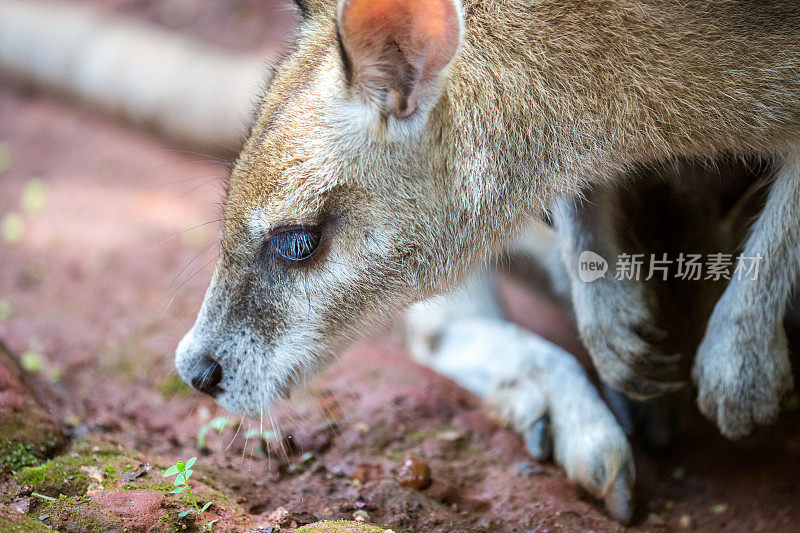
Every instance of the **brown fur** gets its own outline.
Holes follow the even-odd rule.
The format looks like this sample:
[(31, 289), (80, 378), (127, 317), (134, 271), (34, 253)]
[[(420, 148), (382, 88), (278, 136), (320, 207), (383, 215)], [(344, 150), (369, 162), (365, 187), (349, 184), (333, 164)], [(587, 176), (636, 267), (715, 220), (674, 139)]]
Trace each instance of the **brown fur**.
[[(576, 191), (579, 183), (614, 180), (632, 164), (684, 156), (711, 158), (723, 153), (779, 154), (800, 142), (800, 8), (796, 2), (695, 1), (691, 2), (561, 2), (472, 2), (465, 5), (467, 34), (463, 49), (452, 67), (447, 90), (428, 125), (426, 142), (414, 150), (414, 160), (428, 160), (428, 175), (436, 194), (462, 194), (461, 203), (481, 226), (474, 229), (495, 248), (503, 243), (521, 216), (541, 214), (552, 195)], [(288, 179), (286, 170), (302, 163), (305, 140), (314, 135), (324, 95), (315, 94), (312, 81), (324, 63), (338, 62), (332, 2), (310, 4), (311, 18), (303, 25), (297, 51), (283, 63), (262, 105), (252, 134), (241, 155), (232, 179), (227, 211), (231, 217), (260, 205), (272, 206), (289, 197), (303, 198), (286, 211), (267, 214), (269, 219), (309, 220), (322, 209), (319, 195), (341, 183), (360, 182), (370, 170), (354, 164), (337, 175), (305, 173)], [(334, 143), (327, 148), (334, 154), (341, 150)], [(400, 183), (413, 196), (416, 188)], [(382, 147), (389, 156), (393, 147)]]
[[(795, 0), (749, 2), (734, 0), (584, 0), (467, 0), (463, 6), (452, 0), (372, 0), (382, 7), (411, 10), (414, 16), (387, 16), (381, 25), (358, 19), (360, 13), (375, 14), (369, 0), (307, 0), (295, 47), (277, 68), (228, 183), (221, 257), (195, 324), (176, 350), (176, 368), (183, 379), (214, 395), (221, 405), (238, 413), (259, 414), (292, 386), (332, 359), (365, 326), (458, 283), (481, 262), (505, 248), (530, 217), (542, 217), (556, 197), (633, 180), (642, 164), (667, 164), (675, 160), (751, 156), (768, 158), (779, 168), (783, 158), (796, 163), (800, 146), (800, 6)], [(612, 495), (614, 515), (628, 519), (633, 467), (627, 444), (609, 414), (606, 426), (614, 446), (583, 438), (585, 426), (568, 406), (555, 403), (565, 422), (556, 455), (579, 482), (598, 497)], [(274, 233), (299, 226), (312, 227), (321, 244), (310, 260), (292, 264), (279, 258), (270, 247)], [(570, 457), (593, 467), (570, 471)], [(434, 25), (415, 8), (445, 19)], [(353, 17), (343, 32), (337, 19)], [(582, 389), (587, 401), (599, 401), (594, 394)], [(605, 469), (606, 459), (625, 468)]]
[[(297, 44), (279, 67), (259, 107), (258, 115), (231, 176), (225, 209), (224, 252), (191, 339), (197, 348), (211, 352), (224, 368), (223, 388), (237, 391), (219, 401), (234, 410), (262, 409), (277, 393), (330, 358), (363, 326), (455, 284), (479, 263), (504, 248), (528, 217), (541, 217), (556, 196), (575, 193), (587, 186), (620, 183), (640, 165), (682, 158), (716, 159), (724, 155), (757, 155), (777, 159), (800, 149), (800, 10), (796, 0), (748, 2), (734, 0), (638, 1), (468, 0), (463, 6), (462, 43), (450, 66), (430, 77), (409, 110), (398, 106), (390, 79), (394, 68), (406, 68), (403, 54), (385, 54), (384, 77), (370, 77), (369, 93), (353, 82), (351, 68), (364, 57), (342, 57), (349, 40), (336, 30), (336, 2), (316, 0), (304, 3), (308, 16), (299, 29)], [(325, 250), (303, 268), (288, 270), (259, 255), (274, 228), (297, 224), (324, 226)], [(191, 356), (178, 354), (180, 372), (189, 372)]]

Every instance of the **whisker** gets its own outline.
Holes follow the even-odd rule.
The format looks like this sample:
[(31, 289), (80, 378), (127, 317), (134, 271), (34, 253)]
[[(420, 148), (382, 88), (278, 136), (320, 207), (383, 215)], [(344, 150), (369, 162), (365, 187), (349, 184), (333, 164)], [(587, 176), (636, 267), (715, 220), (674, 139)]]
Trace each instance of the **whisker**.
[[(245, 432), (245, 441), (242, 450), (242, 455), (240, 464), (244, 464), (244, 459), (247, 448), (247, 444), (249, 437), (248, 432)], [(250, 427), (250, 422), (248, 418), (248, 430)]]
[(284, 457), (287, 462), (289, 461), (289, 456), (284, 442), (282, 433), (273, 416), (272, 409), (268, 408), (267, 410), (270, 421), (274, 432), (276, 436), (276, 440)]
[[(223, 252), (229, 249), (220, 249), (220, 252), (209, 261), (194, 272), (183, 281), (171, 292), (164, 297), (173, 297), (184, 285), (202, 271), (209, 265), (218, 259)], [(219, 245), (223, 239), (237, 234), (246, 230), (245, 228), (241, 228), (227, 236), (222, 237), (207, 247), (204, 254), (202, 250), (198, 255), (202, 254), (202, 258), (205, 258), (215, 246)], [(251, 242), (260, 237), (257, 236), (250, 239), (237, 249), (234, 253)], [(181, 271), (176, 278), (180, 276), (188, 267), (198, 259), (198, 256), (185, 267)], [(174, 284), (175, 280), (174, 279), (170, 287)]]
[(158, 243), (160, 245), (178, 237), (183, 234), (198, 228), (217, 223), (229, 221), (234, 220), (243, 220), (238, 218), (228, 218), (224, 217), (218, 219), (199, 224), (174, 234), (169, 237)]
[(237, 429), (233, 436), (231, 440), (224, 450), (224, 452), (227, 452), (235, 440), (239, 433), (242, 426), (243, 420), (241, 418), (237, 426)]

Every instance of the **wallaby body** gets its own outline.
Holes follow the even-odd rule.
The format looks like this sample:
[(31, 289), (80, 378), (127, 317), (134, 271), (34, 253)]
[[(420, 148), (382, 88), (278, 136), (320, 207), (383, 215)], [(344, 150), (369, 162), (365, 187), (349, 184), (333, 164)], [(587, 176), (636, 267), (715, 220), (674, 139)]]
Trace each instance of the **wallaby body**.
[[(637, 165), (687, 158), (713, 159), (744, 154), (771, 158), (778, 169), (770, 227), (782, 231), (796, 222), (797, 181), (800, 167), (800, 8), (794, 0), (750, 3), (730, 0), (682, 2), (605, 1), (598, 2), (406, 0), (311, 0), (299, 4), (305, 15), (296, 45), (276, 71), (228, 184), (221, 257), (196, 323), (177, 349), (176, 365), (180, 375), (233, 411), (257, 414), (294, 384), (334, 357), (362, 328), (419, 300), (455, 286), (487, 258), (504, 249), (530, 218), (542, 217), (558, 197), (580, 194), (581, 189), (625, 182)], [(592, 450), (592, 466), (574, 477), (597, 495), (609, 495), (631, 482), (617, 451), (628, 448), (615, 437), (611, 446)], [(556, 457), (582, 457), (584, 450), (566, 453), (562, 446)], [(793, 242), (767, 242), (790, 253)]]

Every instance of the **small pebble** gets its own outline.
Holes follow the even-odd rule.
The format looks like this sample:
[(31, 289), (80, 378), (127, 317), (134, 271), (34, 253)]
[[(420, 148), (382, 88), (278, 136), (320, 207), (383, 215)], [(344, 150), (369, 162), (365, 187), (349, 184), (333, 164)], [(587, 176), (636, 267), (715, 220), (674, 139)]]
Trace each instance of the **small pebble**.
[(457, 443), (462, 441), (467, 437), (464, 433), (457, 430), (447, 430), (442, 432), (437, 435), (437, 439), (446, 442)]
[(81, 472), (85, 472), (90, 479), (100, 483), (105, 479), (106, 475), (102, 470), (96, 466), (92, 465), (82, 466), (80, 468)]
[(693, 528), (694, 523), (692, 518), (689, 514), (684, 514), (679, 518), (678, 523), (680, 527), (684, 529), (688, 529)]
[(546, 473), (546, 469), (540, 465), (529, 461), (516, 463), (514, 466), (516, 473), (519, 476), (525, 477), (537, 475), (542, 475)]
[(9, 504), (9, 507), (16, 511), (24, 514), (29, 512), (31, 507), (32, 502), (32, 498), (28, 497), (24, 498), (20, 498)]
[(101, 492), (105, 489), (104, 488), (101, 484), (93, 481), (94, 482), (89, 483), (89, 484), (86, 490), (86, 495), (90, 496)]
[(400, 486), (417, 490), (422, 490), (428, 487), (431, 483), (430, 470), (427, 464), (419, 459), (412, 457), (407, 457), (398, 474), (396, 480)]
[(647, 524), (653, 527), (665, 527), (666, 523), (663, 517), (658, 514), (654, 513), (650, 513), (646, 520)]
[(720, 514), (725, 513), (728, 509), (728, 508), (727, 504), (721, 503), (713, 506), (712, 506), (710, 510), (712, 514)]
[(366, 522), (370, 521), (370, 516), (366, 511), (362, 510), (357, 510), (357, 511), (353, 513), (353, 516), (356, 521), (362, 522)]

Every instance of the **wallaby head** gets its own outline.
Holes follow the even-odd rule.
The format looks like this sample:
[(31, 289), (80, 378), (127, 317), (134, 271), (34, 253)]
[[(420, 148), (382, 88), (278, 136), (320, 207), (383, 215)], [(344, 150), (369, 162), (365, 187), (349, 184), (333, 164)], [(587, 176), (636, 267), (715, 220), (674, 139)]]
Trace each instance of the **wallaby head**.
[(228, 183), (221, 256), (196, 323), (177, 348), (176, 365), (181, 377), (234, 412), (256, 413), (337, 354), (360, 329), (456, 282), (477, 263), (501, 249), (525, 216), (540, 216), (555, 195), (575, 193), (585, 182), (611, 181), (635, 163), (741, 152), (780, 152), (800, 142), (798, 11), (794, 0), (760, 3), (696, 0), (688, 2), (613, 0), (605, 2), (430, 0), (304, 0), (298, 4), (304, 16), (295, 45), (276, 70)]
[[(455, 258), (453, 251), (463, 247), (464, 232), (458, 230), (468, 222), (458, 215), (473, 207), (456, 205), (452, 197), (435, 192), (449, 185), (445, 181), (447, 159), (436, 155), (443, 140), (434, 122), (450, 63), (459, 51), (464, 30), (460, 5), (452, 0), (347, 0), (336, 5), (303, 3), (304, 20), (296, 47), (279, 66), (261, 103), (253, 129), (231, 173), (224, 210), (222, 252), (197, 320), (176, 351), (176, 366), (183, 380), (212, 395), (230, 411), (252, 414), (264, 409), (291, 386), (337, 354), (360, 329), (437, 290), (464, 269), (470, 258)], [(440, 219), (443, 212), (455, 214), (449, 221)]]

